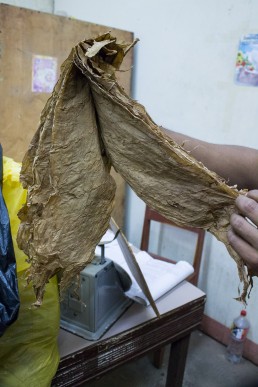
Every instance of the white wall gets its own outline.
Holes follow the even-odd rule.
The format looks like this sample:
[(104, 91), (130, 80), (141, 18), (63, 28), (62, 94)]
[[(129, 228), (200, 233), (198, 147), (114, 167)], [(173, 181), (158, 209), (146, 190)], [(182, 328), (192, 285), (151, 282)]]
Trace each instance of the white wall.
[[(254, 0), (195, 0), (175, 1), (134, 0), (126, 1), (116, 0), (92, 2), (80, 0), (55, 0), (55, 11), (64, 12), (69, 16), (96, 23), (132, 31), (140, 40), (135, 49), (135, 57), (133, 97), (143, 104), (151, 116), (158, 124), (207, 141), (221, 143), (232, 143), (254, 147), (258, 147), (257, 123), (258, 119), (258, 88), (236, 86), (233, 81), (234, 67), (239, 39), (246, 33), (258, 33), (258, 2)], [(207, 234), (199, 286), (207, 293), (206, 313), (228, 327), (241, 308), (240, 304), (232, 298), (237, 297), (238, 281), (236, 265), (229, 256), (224, 246)], [(127, 222), (127, 235), (130, 241), (139, 246), (145, 205), (129, 190), (127, 201), (128, 205)], [(258, 321), (257, 294), (257, 280), (247, 310), (253, 327), (248, 337), (258, 343), (258, 333), (254, 328)]]
[(26, 8), (38, 11), (49, 13), (53, 13), (54, 7), (54, 0), (5, 0), (0, 2), (1, 3), (3, 3), (18, 7)]
[[(233, 81), (235, 59), (239, 38), (246, 33), (258, 33), (258, 2), (254, 0), (165, 0), (161, 1), (147, 0), (100, 0), (96, 2), (85, 0), (61, 0), (49, 1), (43, 0), (33, 1), (4, 1), (8, 3), (50, 12), (54, 3), (54, 12), (87, 21), (132, 31), (140, 40), (135, 49), (135, 60), (133, 90), (133, 97), (143, 104), (154, 120), (158, 124), (207, 141), (222, 143), (231, 143), (258, 147), (258, 138), (256, 126), (258, 119), (258, 88), (236, 86)], [(242, 306), (232, 298), (237, 297), (238, 279), (236, 266), (223, 245), (207, 234), (199, 286), (207, 293), (206, 314), (228, 327)], [(127, 218), (127, 237), (133, 243), (139, 247), (145, 205), (129, 190), (127, 200), (128, 207)], [(258, 283), (255, 279), (255, 288), (252, 292), (247, 308), (252, 327), (248, 338), (258, 343), (258, 333), (255, 329), (258, 319), (258, 309), (256, 303), (258, 292)]]

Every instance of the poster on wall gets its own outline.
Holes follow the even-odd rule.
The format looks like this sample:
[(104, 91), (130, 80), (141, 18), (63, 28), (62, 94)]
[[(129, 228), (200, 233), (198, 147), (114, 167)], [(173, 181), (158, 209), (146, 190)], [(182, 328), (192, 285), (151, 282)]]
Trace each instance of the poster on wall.
[(236, 61), (235, 78), (235, 83), (241, 85), (254, 86), (258, 87), (258, 34), (250, 34), (245, 36), (240, 40), (238, 50)]
[(48, 56), (37, 55), (33, 55), (32, 60), (32, 92), (41, 93), (52, 93), (52, 92), (57, 80), (57, 58), (52, 57)]

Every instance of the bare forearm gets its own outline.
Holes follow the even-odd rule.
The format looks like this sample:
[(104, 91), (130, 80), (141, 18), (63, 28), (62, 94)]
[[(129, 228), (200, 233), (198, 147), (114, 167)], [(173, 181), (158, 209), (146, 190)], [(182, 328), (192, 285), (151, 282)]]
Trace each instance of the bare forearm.
[(233, 185), (237, 184), (238, 188), (242, 188), (253, 189), (258, 187), (258, 150), (240, 146), (214, 144), (208, 143), (179, 133), (164, 129), (164, 130), (171, 138), (194, 156), (197, 160), (202, 162), (207, 168), (215, 172), (226, 180), (229, 185)]

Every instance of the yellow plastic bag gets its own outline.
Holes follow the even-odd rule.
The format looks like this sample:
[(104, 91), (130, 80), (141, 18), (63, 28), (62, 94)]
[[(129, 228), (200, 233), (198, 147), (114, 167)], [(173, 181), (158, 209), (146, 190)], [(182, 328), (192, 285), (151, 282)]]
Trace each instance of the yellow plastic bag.
[(59, 360), (59, 355), (57, 343), (60, 315), (58, 290), (57, 281), (55, 277), (51, 279), (46, 288), (43, 305), (39, 308), (34, 308), (30, 306), (35, 300), (35, 296), (31, 286), (26, 286), (25, 275), (26, 268), (30, 265), (26, 262), (26, 257), (22, 251), (17, 247), (16, 236), (20, 221), (17, 216), (17, 213), (26, 200), (26, 192), (22, 187), (19, 181), (20, 165), (9, 158), (4, 157), (3, 195), (8, 209), (11, 225), (12, 236), (17, 264), (17, 270), (20, 300), (21, 304), (18, 318), (16, 322), (12, 324), (0, 339), (0, 387), (16, 387), (18, 386), (41, 387), (49, 386), (58, 366)]

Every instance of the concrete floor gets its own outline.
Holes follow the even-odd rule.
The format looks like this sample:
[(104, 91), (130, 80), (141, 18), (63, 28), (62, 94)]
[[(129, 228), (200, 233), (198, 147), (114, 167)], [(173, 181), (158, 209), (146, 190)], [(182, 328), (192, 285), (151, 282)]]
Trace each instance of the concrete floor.
[[(185, 372), (183, 387), (258, 387), (258, 367), (245, 359), (238, 365), (231, 364), (225, 357), (226, 352), (226, 348), (218, 342), (198, 331), (192, 332), (190, 343)], [(162, 368), (156, 369), (152, 364), (150, 356), (146, 356), (130, 363), (124, 365), (109, 373), (98, 380), (87, 383), (85, 386), (90, 387), (164, 387), (166, 378), (166, 367), (169, 349), (167, 347)]]

